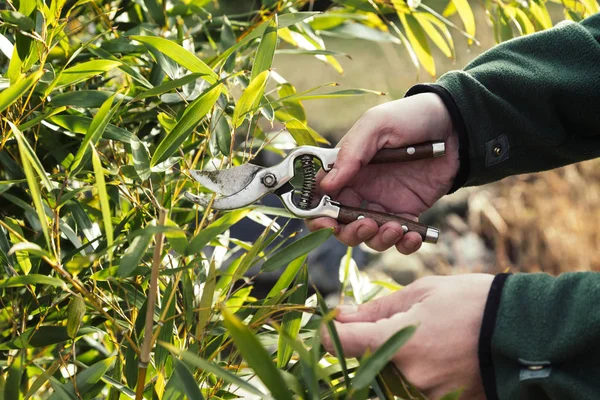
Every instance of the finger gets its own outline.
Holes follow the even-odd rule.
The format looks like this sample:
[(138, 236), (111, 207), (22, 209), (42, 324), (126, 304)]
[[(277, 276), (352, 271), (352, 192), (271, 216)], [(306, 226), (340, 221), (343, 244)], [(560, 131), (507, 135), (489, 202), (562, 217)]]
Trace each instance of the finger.
[[(402, 226), (399, 222), (391, 221), (379, 227), (378, 233), (364, 243), (368, 246), (377, 251), (383, 251), (393, 246), (402, 238), (403, 234)], [(367, 206), (368, 209), (376, 211), (388, 213), (389, 211), (384, 207), (375, 203), (369, 203)]]
[(411, 254), (417, 251), (421, 246), (423, 241), (421, 237), (418, 233), (414, 232), (407, 232), (402, 238), (396, 245), (396, 249), (401, 253), (407, 255)]
[(368, 218), (364, 218), (345, 225), (341, 225), (335, 235), (338, 240), (347, 245), (353, 247), (359, 245), (359, 244), (368, 240), (379, 232), (378, 224), (373, 220)]
[[(371, 342), (365, 338), (371, 338), (375, 335), (383, 334), (378, 328), (376, 323), (348, 323), (346, 324), (335, 321), (334, 322), (336, 329), (344, 355), (346, 358), (355, 357), (359, 358), (364, 354), (370, 343)], [(323, 329), (322, 338), (322, 344), (329, 353), (336, 354), (335, 347), (328, 332)]]
[(335, 233), (339, 228), (339, 223), (334, 219), (326, 217), (320, 217), (322, 218), (309, 219), (305, 219), (305, 223), (310, 231), (315, 231), (321, 229), (329, 228), (333, 228)]
[(321, 182), (321, 186), (325, 192), (329, 192), (338, 190), (347, 185), (363, 166), (368, 164), (370, 160), (378, 150), (378, 141), (377, 134), (379, 130), (379, 123), (378, 119), (372, 118), (368, 112), (358, 120), (340, 142), (339, 146), (340, 150), (333, 168), (325, 177)]
[[(354, 357), (359, 358), (363, 356), (367, 351), (371, 353), (376, 350), (390, 338), (395, 333), (409, 325), (414, 325), (418, 323), (416, 319), (416, 312), (411, 309), (406, 312), (394, 314), (391, 318), (374, 322), (361, 322), (345, 323), (335, 322), (336, 329), (345, 357)], [(335, 351), (332, 341), (327, 335), (323, 343), (325, 347), (330, 353)]]
[(360, 305), (341, 305), (336, 308), (337, 312), (336, 320), (344, 323), (357, 322), (375, 322), (383, 319), (390, 318), (396, 314), (406, 312), (416, 304), (421, 302), (430, 289), (430, 287), (420, 284), (411, 283), (402, 289), (387, 296), (376, 299)]

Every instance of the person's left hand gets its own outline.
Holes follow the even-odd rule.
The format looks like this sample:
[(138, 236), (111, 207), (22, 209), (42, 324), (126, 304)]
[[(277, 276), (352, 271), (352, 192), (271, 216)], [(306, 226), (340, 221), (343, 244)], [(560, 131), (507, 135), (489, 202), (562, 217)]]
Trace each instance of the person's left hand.
[[(480, 373), (478, 355), (478, 342), (485, 305), (494, 276), (486, 274), (469, 274), (443, 277), (439, 276), (422, 278), (391, 295), (357, 306), (339, 306), (335, 324), (346, 357), (361, 357), (369, 348), (372, 353), (396, 332), (409, 325), (418, 325), (415, 334), (397, 353), (392, 360), (409, 381), (431, 399), (438, 399), (457, 389), (464, 389), (462, 399), (476, 400), (485, 399)], [(328, 332), (323, 328), (323, 344), (330, 353), (334, 351)]]

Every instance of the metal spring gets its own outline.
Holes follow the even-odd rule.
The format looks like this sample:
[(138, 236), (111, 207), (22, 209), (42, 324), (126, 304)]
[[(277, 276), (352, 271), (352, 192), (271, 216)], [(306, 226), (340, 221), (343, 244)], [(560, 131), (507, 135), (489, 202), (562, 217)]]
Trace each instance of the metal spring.
[(301, 188), (299, 206), (302, 210), (303, 209), (307, 210), (311, 208), (314, 195), (314, 191), (316, 186), (316, 176), (317, 172), (312, 159), (313, 157), (310, 155), (304, 155), (300, 157), (303, 176), (302, 190)]

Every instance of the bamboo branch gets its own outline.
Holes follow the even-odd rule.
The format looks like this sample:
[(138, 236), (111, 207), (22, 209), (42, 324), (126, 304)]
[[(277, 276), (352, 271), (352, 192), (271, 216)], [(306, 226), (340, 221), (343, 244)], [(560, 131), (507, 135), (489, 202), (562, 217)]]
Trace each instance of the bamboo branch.
[[(157, 296), (159, 271), (161, 260), (164, 232), (159, 232), (156, 236), (156, 241), (154, 250), (149, 290), (148, 295), (144, 335), (144, 339), (139, 359), (139, 367), (138, 380), (136, 390), (136, 400), (143, 400), (144, 386), (148, 365), (150, 361), (150, 354), (152, 349), (153, 337), (153, 324), (154, 310)], [(163, 226), (166, 220), (167, 210), (160, 207), (158, 226)]]

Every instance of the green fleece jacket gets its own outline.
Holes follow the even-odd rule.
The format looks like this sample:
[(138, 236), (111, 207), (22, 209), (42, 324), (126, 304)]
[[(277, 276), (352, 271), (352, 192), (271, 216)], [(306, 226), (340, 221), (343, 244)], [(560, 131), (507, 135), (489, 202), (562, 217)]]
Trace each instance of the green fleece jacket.
[[(416, 85), (406, 95), (431, 91), (440, 95), (449, 110), (459, 136), (461, 165), (452, 191), (464, 186), (478, 185), (498, 180), (510, 175), (544, 170), (600, 156), (600, 13), (578, 23), (564, 23), (552, 29), (506, 42), (481, 55), (462, 71), (453, 71), (443, 76), (433, 85)], [(543, 274), (497, 275), (487, 300), (480, 337), (479, 354), (482, 378), (488, 400), (536, 400), (540, 399), (575, 400), (600, 399), (600, 273), (566, 273), (556, 278)]]

